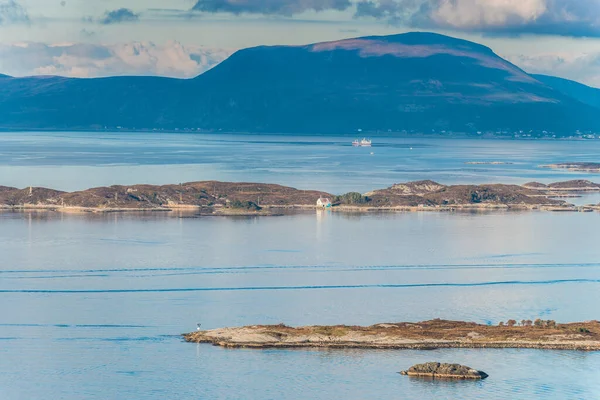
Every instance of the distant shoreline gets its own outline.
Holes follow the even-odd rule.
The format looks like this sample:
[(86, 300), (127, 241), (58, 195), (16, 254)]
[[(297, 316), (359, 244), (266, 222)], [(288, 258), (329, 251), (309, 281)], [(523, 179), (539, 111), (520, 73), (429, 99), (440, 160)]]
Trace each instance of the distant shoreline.
[(365, 349), (426, 350), (452, 348), (496, 349), (500, 348), (591, 351), (600, 351), (600, 322), (596, 321), (564, 324), (557, 324), (553, 321), (523, 321), (518, 325), (517, 321), (509, 321), (501, 325), (491, 326), (459, 321), (438, 320), (413, 323), (383, 323), (366, 327), (345, 325), (289, 327), (283, 324), (275, 325), (256, 325), (241, 327), (214, 329), (183, 334), (184, 341), (195, 343), (206, 343), (226, 348), (246, 348), (255, 349), (278, 348), (282, 349), (305, 348), (350, 349)]
[[(443, 133), (411, 133), (376, 131), (345, 132), (345, 133), (330, 132), (326, 131), (320, 132), (264, 132), (242, 131), (233, 131), (182, 129), (123, 129), (102, 129), (80, 128), (66, 128), (62, 129), (48, 128), (12, 128), (0, 127), (0, 133), (34, 133), (38, 132), (49, 133), (57, 133), (64, 132), (75, 133), (79, 132), (84, 133), (127, 133), (180, 134), (211, 135), (252, 135), (274, 137), (298, 136), (317, 137), (340, 137), (353, 138), (365, 136), (380, 138), (423, 139), (454, 139), (495, 140), (536, 141), (598, 141), (598, 139), (593, 139), (577, 136), (551, 137), (530, 137), (524, 136), (516, 137), (513, 135), (483, 134), (481, 135), (463, 132)], [(376, 142), (373, 147), (377, 147)]]

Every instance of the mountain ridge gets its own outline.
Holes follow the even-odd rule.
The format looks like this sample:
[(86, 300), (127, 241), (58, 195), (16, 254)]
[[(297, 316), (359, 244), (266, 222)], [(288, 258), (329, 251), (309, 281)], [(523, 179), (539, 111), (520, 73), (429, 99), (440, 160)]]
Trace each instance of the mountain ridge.
[(536, 79), (571, 97), (575, 98), (581, 102), (600, 109), (600, 89), (595, 87), (591, 86), (572, 80), (554, 76), (539, 74), (530, 74)]
[(131, 129), (190, 129), (292, 133), (332, 132), (364, 130), (417, 131), (423, 132), (449, 130), (460, 132), (538, 130), (557, 131), (565, 134), (579, 129), (600, 129), (600, 124), (595, 117), (598, 110), (538, 79), (497, 55), (488, 47), (473, 42), (432, 33), (414, 32), (387, 36), (369, 36), (296, 46), (259, 46), (240, 50), (215, 67), (190, 80), (159, 77), (115, 77), (80, 79), (48, 77), (44, 80), (38, 77), (2, 79), (0, 87), (0, 128), (63, 129), (109, 129), (119, 127)]

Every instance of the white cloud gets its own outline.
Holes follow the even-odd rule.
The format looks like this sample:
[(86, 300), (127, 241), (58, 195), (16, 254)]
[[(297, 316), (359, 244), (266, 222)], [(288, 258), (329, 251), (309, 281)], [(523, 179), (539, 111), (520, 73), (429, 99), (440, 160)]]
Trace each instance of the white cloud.
[(439, 2), (438, 7), (431, 12), (431, 18), (439, 24), (455, 28), (466, 29), (473, 29), (481, 26), (494, 27), (499, 27), (514, 23), (525, 23), (537, 20), (542, 15), (547, 11), (545, 0), (446, 0)]
[(31, 42), (8, 44), (0, 44), (0, 73), (17, 76), (36, 75), (57, 75), (75, 77), (91, 77), (125, 75), (153, 75), (186, 78), (195, 76), (211, 68), (229, 56), (231, 51), (224, 49), (217, 49), (198, 46), (185, 46), (175, 40), (162, 45), (157, 45), (151, 42), (138, 42), (110, 45), (100, 45), (75, 43), (47, 44)]
[(357, 0), (356, 17), (383, 19), (395, 23), (423, 29), (447, 29), (470, 32), (485, 32), (508, 35), (530, 34), (557, 35), (575, 37), (600, 37), (600, 0)]

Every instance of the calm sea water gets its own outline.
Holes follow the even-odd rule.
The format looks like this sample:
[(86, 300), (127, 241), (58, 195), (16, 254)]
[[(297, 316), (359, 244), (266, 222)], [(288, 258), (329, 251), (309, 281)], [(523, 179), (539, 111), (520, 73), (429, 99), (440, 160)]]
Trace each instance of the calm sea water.
[[(542, 318), (563, 321), (599, 319), (600, 251), (597, 244), (600, 213), (559, 214), (535, 212), (369, 214), (309, 213), (279, 217), (253, 218), (183, 218), (177, 214), (72, 215), (0, 212), (0, 399), (62, 399), (330, 399), (337, 398), (458, 399), (592, 399), (600, 397), (600, 353), (523, 350), (356, 351), (226, 350), (210, 346), (184, 343), (177, 334), (193, 330), (198, 321), (206, 328), (258, 323), (315, 324), (370, 324), (389, 321), (415, 321), (439, 317), (494, 324), (501, 320)], [(596, 143), (385, 139), (388, 145), (365, 150), (348, 147), (346, 138), (296, 138), (286, 141), (276, 137), (119, 135), (65, 134), (0, 134), (0, 185), (40, 185), (74, 189), (95, 185), (142, 182), (165, 183), (200, 179), (253, 180), (340, 191), (390, 185), (394, 181), (427, 178), (443, 181), (549, 181), (579, 176), (536, 168), (539, 163), (593, 159)], [(491, 377), (482, 382), (431, 382), (408, 379), (395, 373), (415, 363), (435, 360), (462, 363), (487, 371)], [(515, 161), (515, 165), (467, 166), (465, 160)]]
[[(44, 186), (64, 190), (78, 190), (96, 186), (143, 183), (162, 184), (204, 180), (249, 181), (286, 184), (305, 189), (316, 189), (338, 193), (352, 191), (364, 192), (409, 180), (432, 179), (445, 183), (523, 183), (533, 180), (545, 182), (568, 179), (589, 178), (594, 175), (542, 169), (539, 165), (558, 162), (598, 161), (600, 141), (544, 141), (433, 139), (374, 137), (374, 148), (353, 148), (350, 143), (357, 137), (347, 135), (329, 136), (279, 136), (184, 134), (116, 133), (0, 133), (0, 184), (7, 186)], [(509, 164), (501, 165), (471, 165), (466, 162), (499, 161)]]

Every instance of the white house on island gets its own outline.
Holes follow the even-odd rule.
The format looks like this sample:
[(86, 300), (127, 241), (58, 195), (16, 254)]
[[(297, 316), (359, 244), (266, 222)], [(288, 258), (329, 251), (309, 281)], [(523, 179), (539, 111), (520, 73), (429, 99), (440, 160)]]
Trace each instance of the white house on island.
[(330, 208), (332, 205), (331, 201), (329, 198), (319, 197), (319, 199), (317, 201), (317, 207), (326, 208)]

